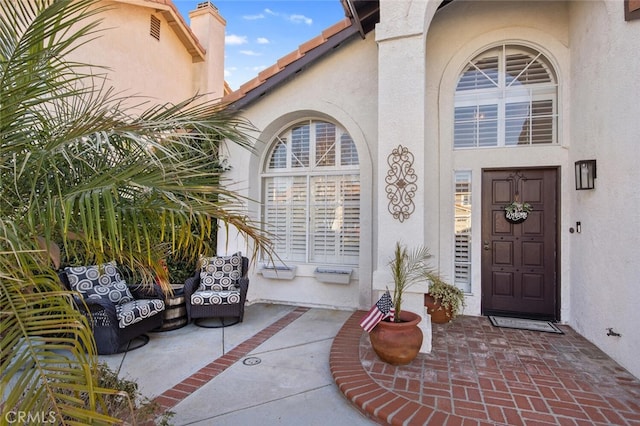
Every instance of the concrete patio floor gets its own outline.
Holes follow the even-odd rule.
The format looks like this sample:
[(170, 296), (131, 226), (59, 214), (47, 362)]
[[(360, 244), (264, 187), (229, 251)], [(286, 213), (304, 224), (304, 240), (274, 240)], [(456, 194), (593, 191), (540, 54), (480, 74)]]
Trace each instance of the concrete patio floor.
[(447, 325), (434, 325), (433, 353), (421, 355), (407, 367), (393, 367), (379, 361), (371, 349), (367, 336), (357, 324), (365, 312), (343, 311), (264, 304), (246, 306), (245, 322), (222, 329), (201, 328), (191, 324), (176, 330), (149, 334), (151, 339), (146, 346), (127, 353), (99, 357), (123, 377), (136, 380), (143, 394), (175, 413), (170, 422), (175, 425), (367, 425), (378, 424), (437, 425), (640, 425), (640, 382), (567, 326), (560, 326), (565, 335), (496, 328), (485, 317), (462, 317)]
[(365, 417), (343, 397), (331, 377), (328, 360), (333, 339), (353, 311), (302, 308), (282, 305), (256, 304), (247, 306), (243, 322), (226, 328), (202, 328), (193, 324), (171, 331), (149, 333), (149, 344), (130, 352), (98, 357), (123, 378), (136, 380), (142, 395), (153, 398), (175, 413), (170, 422), (175, 425), (341, 425), (370, 425), (375, 423)]

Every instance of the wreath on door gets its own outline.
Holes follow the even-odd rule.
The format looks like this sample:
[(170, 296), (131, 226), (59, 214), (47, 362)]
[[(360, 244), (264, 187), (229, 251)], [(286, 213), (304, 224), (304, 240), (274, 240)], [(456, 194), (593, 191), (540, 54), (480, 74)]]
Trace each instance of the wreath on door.
[(519, 202), (516, 198), (516, 200), (504, 207), (506, 220), (512, 223), (519, 223), (524, 222), (527, 218), (529, 214), (533, 209), (529, 203), (523, 202)]

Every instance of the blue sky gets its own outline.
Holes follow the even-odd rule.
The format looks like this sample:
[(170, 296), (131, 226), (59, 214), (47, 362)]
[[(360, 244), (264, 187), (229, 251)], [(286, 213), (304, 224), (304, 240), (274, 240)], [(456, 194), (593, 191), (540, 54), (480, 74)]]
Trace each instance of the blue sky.
[[(257, 75), (262, 70), (273, 64), (281, 57), (296, 49), (300, 44), (319, 35), (322, 31), (345, 17), (344, 10), (339, 0), (216, 0), (212, 2), (226, 21), (225, 66), (225, 79), (234, 90)], [(185, 0), (174, 0), (175, 4), (188, 23), (188, 12), (196, 8), (199, 1)]]

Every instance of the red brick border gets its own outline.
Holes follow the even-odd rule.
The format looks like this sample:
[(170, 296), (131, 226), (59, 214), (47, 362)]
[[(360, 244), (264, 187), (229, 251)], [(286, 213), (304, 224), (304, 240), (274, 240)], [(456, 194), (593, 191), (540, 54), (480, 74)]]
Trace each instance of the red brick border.
[(303, 307), (298, 307), (294, 310), (229, 351), (217, 359), (208, 364), (190, 376), (166, 391), (156, 397), (153, 401), (160, 405), (160, 410), (165, 411), (169, 410), (175, 406), (195, 391), (206, 384), (229, 367), (297, 319), (309, 310), (309, 308)]

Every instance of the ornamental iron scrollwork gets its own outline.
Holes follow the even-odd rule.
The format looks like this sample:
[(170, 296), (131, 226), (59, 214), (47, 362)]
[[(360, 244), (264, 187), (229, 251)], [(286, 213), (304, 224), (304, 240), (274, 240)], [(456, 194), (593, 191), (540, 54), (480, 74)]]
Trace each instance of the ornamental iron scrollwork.
[(415, 206), (413, 199), (417, 190), (417, 176), (413, 167), (414, 155), (405, 147), (400, 145), (393, 150), (387, 159), (389, 169), (385, 178), (387, 198), (389, 199), (388, 209), (394, 218), (402, 222), (410, 217), (415, 210)]

